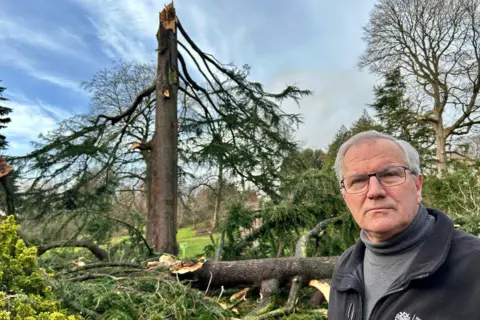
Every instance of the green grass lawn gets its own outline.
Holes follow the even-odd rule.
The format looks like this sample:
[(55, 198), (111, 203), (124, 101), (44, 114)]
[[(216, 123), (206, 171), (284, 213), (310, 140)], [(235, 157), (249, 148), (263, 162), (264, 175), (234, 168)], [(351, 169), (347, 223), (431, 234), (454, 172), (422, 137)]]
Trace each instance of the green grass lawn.
[[(183, 228), (178, 229), (177, 236), (177, 241), (180, 247), (179, 258), (193, 258), (201, 254), (202, 256), (204, 247), (212, 243), (208, 235), (203, 235), (197, 236), (195, 230), (192, 230), (192, 226), (188, 226)], [(111, 239), (111, 244), (117, 244), (123, 240), (128, 239), (128, 236), (119, 236)], [(221, 234), (215, 233), (214, 238), (217, 243)], [(198, 225), (198, 228), (203, 228), (203, 225)], [(182, 246), (185, 246), (183, 251)]]
[[(202, 255), (204, 247), (212, 243), (209, 236), (207, 235), (196, 236), (195, 230), (192, 230), (191, 226), (187, 226), (189, 227), (179, 228), (177, 235), (177, 241), (180, 247), (179, 258), (192, 258), (198, 255)], [(213, 235), (217, 243), (220, 235), (217, 233)], [(184, 249), (181, 247), (184, 246)]]

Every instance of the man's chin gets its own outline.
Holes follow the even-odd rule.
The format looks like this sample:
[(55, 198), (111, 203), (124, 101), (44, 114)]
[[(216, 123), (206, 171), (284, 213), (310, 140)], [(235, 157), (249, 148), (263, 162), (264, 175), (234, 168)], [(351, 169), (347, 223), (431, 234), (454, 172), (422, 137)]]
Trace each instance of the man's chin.
[(365, 231), (370, 232), (377, 234), (389, 234), (393, 232), (394, 230), (398, 229), (398, 227), (396, 223), (387, 217), (383, 216), (384, 217), (378, 217), (378, 218), (371, 221), (364, 227)]

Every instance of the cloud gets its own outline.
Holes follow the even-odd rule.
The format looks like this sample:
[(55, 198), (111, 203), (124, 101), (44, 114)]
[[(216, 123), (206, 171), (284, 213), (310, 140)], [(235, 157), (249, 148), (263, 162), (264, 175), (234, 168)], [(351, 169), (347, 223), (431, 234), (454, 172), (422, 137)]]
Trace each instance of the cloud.
[[(158, 2), (150, 0), (129, 1), (131, 0), (104, 1), (98, 0), (72, 0), (86, 10), (88, 18), (95, 31), (96, 36), (100, 42), (103, 53), (112, 60), (120, 59), (142, 63), (150, 62), (156, 60), (156, 51), (157, 45), (156, 34), (159, 22), (159, 12), (164, 8)], [(181, 19), (182, 24), (198, 46), (205, 52), (213, 55), (221, 61), (235, 61), (234, 56), (238, 55), (242, 46), (244, 33), (244, 27), (238, 27), (234, 33), (226, 33), (225, 29), (205, 7), (197, 5), (196, 1), (183, 1), (174, 4)], [(196, 75), (196, 67), (188, 54), (183, 54), (192, 75)], [(195, 58), (200, 62), (196, 53), (192, 49), (191, 51)], [(186, 44), (186, 42), (179, 33), (179, 40)]]
[(2, 53), (0, 56), (0, 64), (4, 64), (6, 65), (15, 67), (25, 72), (29, 75), (35, 78), (55, 85), (64, 88), (75, 91), (79, 93), (85, 94), (85, 91), (81, 87), (79, 81), (72, 80), (63, 76), (49, 72), (43, 71), (38, 65), (38, 63), (30, 59), (24, 55), (21, 51), (16, 49), (13, 47), (6, 47), (2, 49)]
[[(22, 44), (36, 50), (46, 50), (92, 63), (91, 57), (83, 52), (88, 47), (82, 38), (75, 34), (67, 28), (62, 26), (56, 26), (55, 29), (49, 29), (36, 25), (32, 25), (31, 21), (26, 21), (20, 18), (14, 19), (5, 15), (0, 15), (0, 30), (3, 30), (0, 34), (0, 41), (6, 43)], [(32, 27), (28, 28), (29, 24)]]
[(4, 105), (12, 109), (12, 111), (9, 115), (11, 121), (6, 128), (2, 130), (10, 144), (9, 153), (14, 154), (23, 154), (31, 150), (30, 142), (38, 139), (39, 134), (44, 134), (56, 128), (58, 123), (62, 120), (71, 117), (71, 113), (62, 109), (39, 100), (32, 100), (28, 98), (21, 92), (13, 92), (9, 90), (4, 93), (9, 100), (3, 102)]
[(41, 71), (42, 70), (36, 70), (30, 67), (25, 69), (30, 75), (36, 78), (64, 88), (72, 90), (80, 93), (85, 94), (84, 90), (81, 89), (80, 82), (68, 79), (61, 76), (56, 75)]
[(155, 34), (158, 27), (158, 12), (150, 9), (159, 6), (153, 1), (138, 1), (120, 0), (107, 2), (99, 0), (73, 0), (86, 10), (88, 19), (93, 27), (96, 35), (100, 42), (100, 46), (104, 54), (113, 60), (123, 59), (123, 60), (139, 62), (151, 62), (155, 57)]
[(278, 77), (267, 90), (274, 91), (279, 91), (289, 84), (295, 83), (302, 89), (308, 89), (313, 91), (313, 95), (300, 100), (300, 108), (293, 102), (288, 102), (283, 105), (285, 111), (291, 113), (300, 113), (304, 121), (297, 131), (296, 138), (303, 142), (304, 147), (322, 149), (326, 148), (342, 125), (349, 125), (359, 118), (364, 109), (368, 109), (367, 104), (372, 103), (373, 96), (372, 89), (376, 81), (375, 77), (369, 74), (352, 69), (342, 70), (326, 70), (316, 69), (309, 72), (291, 73)]

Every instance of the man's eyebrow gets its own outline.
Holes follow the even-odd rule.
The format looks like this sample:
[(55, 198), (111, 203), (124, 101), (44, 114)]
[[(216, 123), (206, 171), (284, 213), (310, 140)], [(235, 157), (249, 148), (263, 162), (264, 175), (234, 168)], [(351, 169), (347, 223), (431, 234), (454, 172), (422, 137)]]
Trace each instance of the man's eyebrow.
[(347, 177), (351, 177), (367, 175), (374, 172), (377, 173), (393, 167), (405, 166), (406, 168), (406, 165), (402, 165), (392, 164), (393, 165), (388, 165), (378, 170), (366, 173), (357, 173), (343, 176), (346, 178)]

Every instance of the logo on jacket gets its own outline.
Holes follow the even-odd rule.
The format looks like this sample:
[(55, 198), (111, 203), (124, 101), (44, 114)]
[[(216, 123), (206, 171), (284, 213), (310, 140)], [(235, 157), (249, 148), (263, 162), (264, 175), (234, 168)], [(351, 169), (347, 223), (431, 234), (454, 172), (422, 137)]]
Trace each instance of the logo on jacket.
[(422, 320), (414, 314), (413, 317), (409, 317), (411, 316), (406, 312), (399, 312), (395, 317), (395, 319), (393, 320)]

